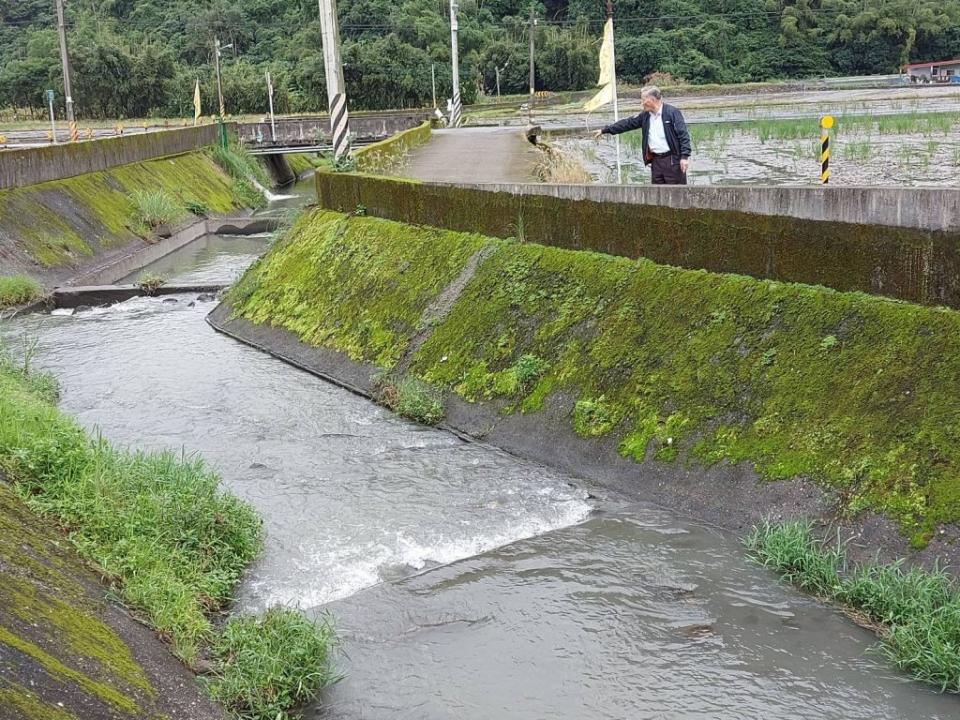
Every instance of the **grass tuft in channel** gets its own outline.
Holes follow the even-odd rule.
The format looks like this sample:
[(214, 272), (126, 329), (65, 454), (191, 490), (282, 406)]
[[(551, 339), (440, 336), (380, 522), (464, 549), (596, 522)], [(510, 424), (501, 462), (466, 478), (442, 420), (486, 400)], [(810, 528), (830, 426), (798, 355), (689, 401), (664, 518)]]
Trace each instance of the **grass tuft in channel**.
[(148, 229), (178, 221), (186, 214), (186, 208), (178, 201), (163, 190), (149, 191), (136, 190), (130, 196), (132, 204), (134, 221), (140, 226)]
[(233, 618), (226, 625), (211, 650), (220, 663), (220, 669), (208, 685), (212, 696), (239, 718), (260, 718), (272, 720), (286, 720), (292, 717), (287, 711), (315, 697), (316, 693), (340, 679), (335, 672), (331, 655), (336, 642), (331, 620), (325, 616), (314, 622), (295, 610), (277, 607), (266, 611), (262, 617), (247, 615)]
[(819, 540), (815, 537), (811, 523), (801, 521), (778, 524), (767, 522), (756, 528), (745, 542), (753, 557), (794, 584), (819, 596), (837, 602), (876, 626), (881, 637), (882, 651), (891, 662), (917, 679), (938, 686), (942, 691), (960, 692), (960, 590), (940, 568), (930, 571), (918, 569), (903, 570), (902, 562), (849, 567), (842, 543)]
[(0, 308), (27, 303), (39, 297), (41, 293), (41, 286), (34, 279), (21, 275), (0, 277)]
[(398, 381), (389, 374), (382, 374), (374, 380), (377, 387), (377, 399), (385, 406), (403, 417), (428, 425), (435, 425), (444, 419), (444, 406), (441, 392), (436, 388), (413, 377), (404, 377)]

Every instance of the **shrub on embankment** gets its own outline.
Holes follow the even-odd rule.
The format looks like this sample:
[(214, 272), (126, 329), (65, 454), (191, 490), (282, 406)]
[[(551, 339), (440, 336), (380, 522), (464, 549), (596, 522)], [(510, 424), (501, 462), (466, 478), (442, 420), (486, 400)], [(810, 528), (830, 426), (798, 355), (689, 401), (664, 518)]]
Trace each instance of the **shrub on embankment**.
[[(215, 689), (228, 680), (240, 688), (230, 706), (250, 718), (268, 717), (257, 712), (256, 697), (244, 695), (243, 687), (290, 701), (271, 705), (270, 720), (281, 717), (290, 704), (314, 693), (331, 676), (329, 651), (333, 635), (327, 622), (315, 624), (281, 612), (270, 625), (226, 639), (219, 639), (207, 615), (226, 606), (236, 583), (261, 546), (261, 523), (252, 507), (219, 488), (219, 477), (199, 459), (172, 452), (146, 453), (114, 449), (100, 436), (91, 437), (73, 420), (61, 414), (52, 403), (57, 389), (47, 376), (30, 371), (29, 362), (19, 363), (0, 353), (0, 471), (32, 510), (59, 523), (82, 556), (96, 565), (127, 605), (142, 614), (179, 657), (191, 665), (212, 646), (216, 650), (228, 641), (231, 652), (247, 659), (237, 670), (234, 656), (220, 658), (212, 685)], [(277, 633), (302, 634), (302, 642), (273, 650), (268, 658), (259, 653)], [(256, 659), (282, 670), (265, 678), (256, 675)]]
[(247, 198), (239, 192), (237, 183), (225, 175), (204, 153), (193, 153), (115, 167), (105, 171), (0, 191), (0, 250), (8, 263), (24, 271), (41, 274), (46, 269), (79, 265), (97, 255), (101, 250), (126, 243), (138, 237), (131, 196), (136, 191), (165, 192), (183, 206), (205, 207), (211, 212), (226, 213), (245, 206)]
[[(536, 413), (547, 407), (581, 437), (614, 440), (622, 456), (634, 460), (709, 464), (750, 462), (764, 480), (813, 479), (836, 499), (838, 513), (850, 517), (870, 508), (896, 521), (916, 547), (927, 543), (938, 526), (960, 521), (960, 325), (960, 314), (854, 293), (662, 266), (650, 262), (539, 246), (320, 211), (308, 214), (244, 277), (232, 295), (235, 314), (254, 322), (273, 324), (295, 332), (305, 343), (331, 348), (391, 371), (400, 363), (404, 372), (472, 402), (493, 402), (501, 413)], [(491, 250), (444, 316), (426, 310), (483, 246)], [(538, 372), (518, 383), (522, 358), (535, 358)]]
[(764, 522), (745, 541), (753, 556), (797, 586), (821, 597), (838, 603), (859, 620), (866, 620), (881, 636), (881, 646), (888, 659), (917, 678), (947, 691), (960, 692), (960, 589), (941, 569), (930, 572), (918, 569), (904, 570), (900, 563), (886, 565), (871, 564), (858, 567), (848, 564), (843, 544), (816, 539), (810, 523), (798, 522), (775, 524)]

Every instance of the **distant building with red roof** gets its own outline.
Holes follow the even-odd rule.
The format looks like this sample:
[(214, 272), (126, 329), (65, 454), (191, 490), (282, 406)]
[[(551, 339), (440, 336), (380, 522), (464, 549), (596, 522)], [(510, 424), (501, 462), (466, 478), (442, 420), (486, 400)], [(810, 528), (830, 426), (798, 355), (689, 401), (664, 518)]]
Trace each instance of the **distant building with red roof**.
[(906, 73), (912, 83), (941, 83), (960, 82), (960, 57), (956, 59), (907, 64), (901, 67), (902, 72)]

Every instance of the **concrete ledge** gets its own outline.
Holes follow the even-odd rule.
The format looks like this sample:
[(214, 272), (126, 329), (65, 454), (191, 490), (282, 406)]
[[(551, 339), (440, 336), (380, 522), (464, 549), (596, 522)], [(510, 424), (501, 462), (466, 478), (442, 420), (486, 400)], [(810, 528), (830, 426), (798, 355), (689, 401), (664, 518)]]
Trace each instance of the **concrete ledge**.
[(567, 200), (691, 209), (728, 211), (820, 221), (938, 231), (960, 232), (960, 190), (945, 188), (899, 188), (806, 186), (800, 187), (742, 186), (564, 185), (492, 184), (488, 185), (462, 185), (458, 187), (494, 192), (508, 192), (521, 197), (544, 196)]
[(238, 217), (211, 218), (206, 220), (206, 234), (239, 235), (252, 235), (275, 231), (280, 226), (280, 219), (273, 217), (263, 217), (242, 216)]
[(98, 286), (110, 284), (139, 270), (207, 234), (207, 220), (195, 220), (182, 226), (168, 238), (163, 238), (150, 245), (140, 245), (133, 247), (129, 253), (115, 258), (100, 266), (76, 276), (69, 281), (72, 286)]
[(75, 308), (86, 305), (91, 306), (115, 304), (139, 296), (166, 296), (178, 294), (189, 294), (218, 293), (228, 286), (220, 284), (181, 284), (177, 285), (164, 285), (149, 291), (136, 285), (81, 286), (55, 289), (50, 297), (55, 308)]
[(465, 185), (414, 182), (359, 174), (319, 172), (316, 177), (319, 206), (347, 213), (363, 205), (368, 215), (399, 221), (523, 240), (576, 250), (588, 250), (635, 258), (644, 257), (662, 264), (871, 293), (919, 303), (960, 308), (960, 190), (916, 188), (738, 187), (618, 186), (509, 184)]
[(105, 170), (116, 166), (193, 151), (217, 142), (217, 128), (214, 124), (191, 128), (169, 130), (27, 149), (11, 150), (0, 153), (0, 189), (25, 186)]
[(80, 286), (93, 286), (108, 285), (137, 271), (208, 234), (251, 235), (275, 230), (279, 224), (278, 218), (241, 216), (219, 218), (195, 219), (182, 226), (168, 238), (164, 238), (151, 245), (133, 247), (128, 253), (71, 279), (69, 284)]

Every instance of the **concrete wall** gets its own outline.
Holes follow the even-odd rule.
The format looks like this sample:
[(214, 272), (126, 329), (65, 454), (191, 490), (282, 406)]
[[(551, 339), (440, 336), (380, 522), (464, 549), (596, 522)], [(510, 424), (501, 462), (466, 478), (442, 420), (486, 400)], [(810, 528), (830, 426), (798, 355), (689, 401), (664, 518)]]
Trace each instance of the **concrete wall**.
[(429, 141), (431, 136), (431, 126), (428, 120), (415, 127), (398, 133), (382, 141), (357, 149), (354, 154), (357, 169), (362, 172), (382, 172), (391, 168), (400, 163), (411, 149)]
[[(330, 140), (330, 121), (328, 116), (277, 119), (275, 123), (276, 133), (276, 142), (272, 140), (272, 128), (268, 118), (258, 123), (241, 123), (237, 125), (237, 132), (241, 141), (253, 147), (285, 146), (328, 144)], [(430, 113), (423, 111), (412, 111), (378, 115), (350, 114), (350, 129), (353, 137), (362, 139), (381, 138), (412, 128), (429, 119)]]
[(192, 128), (168, 130), (67, 144), (0, 152), (0, 189), (26, 186), (105, 170), (112, 167), (188, 152), (215, 143), (217, 139), (217, 128), (214, 124)]
[(923, 189), (509, 185), (461, 186), (423, 183), (349, 174), (317, 173), (318, 199), (322, 207), (349, 212), (363, 204), (368, 214), (415, 224), (424, 224), (503, 237), (517, 237), (543, 244), (631, 257), (645, 257), (662, 264), (832, 287), (844, 291), (861, 291), (926, 304), (940, 304), (960, 309), (960, 190)]

